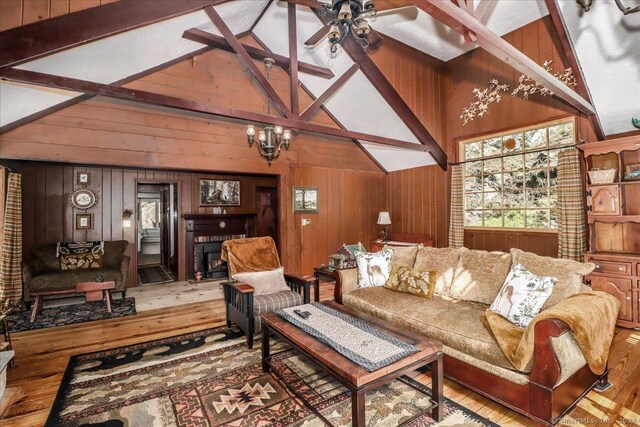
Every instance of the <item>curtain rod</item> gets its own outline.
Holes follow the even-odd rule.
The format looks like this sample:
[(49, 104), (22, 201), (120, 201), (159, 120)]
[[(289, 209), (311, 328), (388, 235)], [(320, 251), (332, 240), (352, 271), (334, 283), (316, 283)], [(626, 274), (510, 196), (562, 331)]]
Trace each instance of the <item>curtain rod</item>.
[(448, 162), (448, 165), (453, 166), (482, 161), (515, 156), (520, 155), (542, 152), (546, 152), (561, 149), (575, 148), (579, 144), (575, 143), (573, 144), (560, 146), (556, 148), (544, 148), (535, 150), (516, 152), (504, 155), (498, 155), (481, 158), (476, 159), (472, 159), (458, 162)]

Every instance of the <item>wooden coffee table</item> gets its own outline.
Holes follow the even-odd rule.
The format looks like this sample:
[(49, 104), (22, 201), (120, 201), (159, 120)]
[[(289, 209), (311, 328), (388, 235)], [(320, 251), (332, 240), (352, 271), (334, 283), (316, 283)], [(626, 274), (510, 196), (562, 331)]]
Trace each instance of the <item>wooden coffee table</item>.
[[(262, 367), (264, 372), (270, 372), (270, 335), (273, 334), (283, 339), (322, 368), (343, 385), (350, 390), (352, 398), (352, 426), (365, 426), (365, 396), (366, 392), (376, 389), (414, 370), (430, 364), (432, 373), (432, 405), (428, 406), (419, 416), (429, 411), (434, 419), (439, 422), (443, 416), (443, 363), (442, 344), (424, 336), (392, 326), (383, 321), (334, 302), (322, 303), (327, 306), (358, 318), (384, 333), (416, 346), (421, 350), (380, 369), (370, 372), (274, 313), (261, 314), (262, 324)], [(324, 418), (315, 408), (311, 408), (319, 417)], [(292, 391), (308, 405), (296, 390)]]

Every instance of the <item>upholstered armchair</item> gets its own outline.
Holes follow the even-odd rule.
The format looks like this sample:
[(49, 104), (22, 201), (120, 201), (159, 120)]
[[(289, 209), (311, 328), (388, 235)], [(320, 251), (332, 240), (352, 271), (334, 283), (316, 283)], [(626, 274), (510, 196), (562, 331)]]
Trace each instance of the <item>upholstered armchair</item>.
[[(263, 293), (264, 289), (257, 289), (253, 286), (234, 279), (237, 275), (243, 276), (242, 273), (250, 273), (271, 271), (281, 268), (280, 262), (274, 240), (270, 237), (260, 237), (256, 238), (239, 239), (224, 241), (222, 249), (222, 260), (227, 262), (229, 277), (229, 281), (223, 283), (226, 311), (227, 326), (234, 324), (247, 335), (247, 344), (250, 350), (253, 346), (254, 335), (261, 331), (260, 314), (268, 312), (303, 304), (310, 303), (311, 286), (318, 286), (317, 280), (311, 276), (301, 276), (293, 274), (284, 274), (284, 281), (288, 288), (275, 292)], [(258, 285), (267, 288), (268, 284)]]

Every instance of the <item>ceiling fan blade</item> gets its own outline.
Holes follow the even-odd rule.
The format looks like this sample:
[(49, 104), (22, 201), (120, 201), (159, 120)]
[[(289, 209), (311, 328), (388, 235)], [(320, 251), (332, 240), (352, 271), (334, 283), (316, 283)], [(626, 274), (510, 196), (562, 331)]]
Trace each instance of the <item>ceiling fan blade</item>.
[(308, 46), (312, 46), (315, 45), (321, 41), (327, 34), (329, 32), (330, 26), (328, 23), (327, 25), (325, 25), (307, 40), (304, 44)]
[(320, 9), (324, 6), (324, 3), (314, 0), (281, 0), (283, 1), (300, 5), (306, 6), (311, 8)]
[(415, 5), (412, 0), (374, 0), (377, 11), (383, 11), (411, 6)]
[(378, 32), (372, 29), (371, 28), (369, 35), (369, 44), (368, 49), (373, 50), (377, 50), (381, 45), (383, 41), (383, 39)]

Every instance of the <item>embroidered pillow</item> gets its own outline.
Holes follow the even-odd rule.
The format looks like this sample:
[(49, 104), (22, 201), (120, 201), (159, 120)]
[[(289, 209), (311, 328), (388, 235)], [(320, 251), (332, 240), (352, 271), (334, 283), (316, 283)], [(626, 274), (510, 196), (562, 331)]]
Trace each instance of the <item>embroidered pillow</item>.
[(269, 294), (284, 291), (289, 291), (291, 290), (286, 283), (284, 276), (284, 267), (273, 270), (260, 272), (253, 272), (237, 273), (232, 277), (239, 282), (248, 284), (255, 289), (254, 295), (258, 295)]
[(359, 252), (355, 252), (356, 258), (358, 279), (357, 288), (375, 287), (377, 286), (381, 287), (384, 286), (390, 275), (394, 249), (388, 248), (375, 253)]
[(85, 269), (98, 269), (102, 268), (102, 253), (86, 253), (76, 254), (72, 253), (70, 254), (60, 254), (60, 269), (64, 271), (68, 270)]
[(425, 271), (401, 266), (394, 268), (384, 287), (395, 291), (407, 293), (426, 298), (432, 298), (435, 290), (437, 276), (437, 272), (433, 271)]
[(489, 309), (500, 314), (516, 325), (525, 328), (539, 312), (552, 293), (555, 284), (557, 280), (555, 277), (545, 277), (537, 276), (528, 271), (522, 264), (515, 264), (508, 275), (503, 286)]

